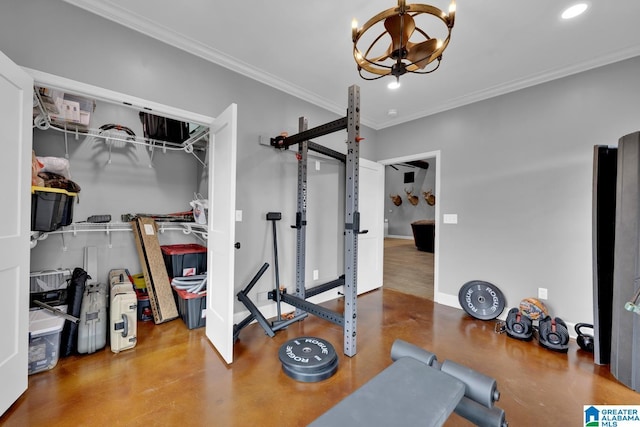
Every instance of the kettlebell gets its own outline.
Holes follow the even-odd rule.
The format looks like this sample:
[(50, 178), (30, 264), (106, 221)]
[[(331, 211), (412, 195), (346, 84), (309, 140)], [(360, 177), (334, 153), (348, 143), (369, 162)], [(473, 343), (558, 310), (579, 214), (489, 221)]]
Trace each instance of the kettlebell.
[(581, 330), (583, 328), (589, 328), (593, 329), (593, 325), (584, 323), (577, 323), (574, 328), (577, 334), (577, 340), (576, 338), (577, 343), (582, 350), (590, 352), (594, 352), (594, 340), (593, 336), (588, 334), (584, 334)]

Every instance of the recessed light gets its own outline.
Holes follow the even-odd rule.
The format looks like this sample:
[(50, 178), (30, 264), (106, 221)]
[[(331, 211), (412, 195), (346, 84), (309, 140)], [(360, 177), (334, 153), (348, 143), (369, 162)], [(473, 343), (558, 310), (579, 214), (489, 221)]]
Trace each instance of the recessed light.
[(568, 20), (576, 17), (580, 15), (585, 12), (588, 8), (588, 4), (586, 3), (578, 3), (576, 4), (571, 6), (566, 9), (565, 9), (561, 15), (562, 19)]
[(388, 112), (388, 116), (393, 117), (397, 116), (398, 113), (396, 109), (389, 109)]

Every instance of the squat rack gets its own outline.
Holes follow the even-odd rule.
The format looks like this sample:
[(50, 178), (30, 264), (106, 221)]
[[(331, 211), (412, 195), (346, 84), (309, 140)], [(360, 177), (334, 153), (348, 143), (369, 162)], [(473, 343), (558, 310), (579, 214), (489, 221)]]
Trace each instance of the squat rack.
[[(287, 149), (291, 146), (297, 144), (298, 175), (296, 223), (293, 227), (297, 229), (296, 252), (296, 295), (283, 293), (278, 288), (269, 297), (275, 300), (274, 293), (280, 293), (280, 300), (296, 308), (296, 316), (306, 312), (343, 327), (344, 343), (344, 353), (350, 357), (356, 355), (356, 338), (357, 314), (356, 310), (357, 290), (357, 235), (367, 232), (359, 230), (358, 193), (359, 167), (359, 143), (362, 138), (359, 135), (360, 121), (360, 91), (358, 86), (354, 85), (348, 89), (348, 99), (347, 116), (311, 129), (307, 129), (307, 119), (303, 117), (299, 118), (299, 133), (291, 136), (279, 136), (271, 139), (270, 146), (281, 149)], [(308, 149), (345, 163), (345, 215), (344, 238), (344, 275), (337, 279), (310, 289), (305, 290), (305, 264), (307, 193), (307, 159)], [(305, 299), (342, 285), (344, 285), (344, 310), (342, 314), (310, 302)], [(310, 141), (311, 138), (323, 136), (343, 129), (347, 130), (346, 155)]]

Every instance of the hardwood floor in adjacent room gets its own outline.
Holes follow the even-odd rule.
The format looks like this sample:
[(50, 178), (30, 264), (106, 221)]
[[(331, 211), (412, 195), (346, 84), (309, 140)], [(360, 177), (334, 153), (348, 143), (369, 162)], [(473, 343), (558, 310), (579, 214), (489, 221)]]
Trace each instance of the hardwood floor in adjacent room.
[[(258, 324), (253, 324), (242, 330), (234, 349), (234, 364), (227, 366), (208, 342), (203, 329), (188, 330), (180, 319), (156, 326), (149, 322), (139, 322), (137, 347), (117, 354), (105, 349), (91, 355), (73, 356), (60, 360), (56, 368), (29, 377), (29, 388), (0, 419), (0, 426), (45, 426), (226, 426), (294, 427), (307, 425), (391, 364), (390, 349), (395, 339), (402, 339), (435, 353), (439, 361), (452, 360), (496, 379), (501, 398), (496, 405), (504, 410), (511, 426), (549, 425), (554, 426), (584, 426), (583, 404), (640, 404), (640, 395), (616, 381), (607, 367), (594, 365), (592, 354), (581, 351), (573, 340), (567, 353), (557, 353), (544, 349), (536, 342), (522, 342), (494, 332), (494, 322), (473, 319), (461, 310), (390, 289), (379, 289), (358, 297), (357, 355), (350, 357), (344, 356), (342, 328), (312, 315), (269, 338)], [(282, 372), (278, 351), (285, 342), (300, 336), (319, 337), (332, 343), (339, 355), (339, 368), (333, 377), (317, 383), (297, 382)], [(469, 426), (469, 422), (453, 413), (444, 426)], [(342, 311), (342, 299), (323, 304), (328, 308)], [(392, 389), (383, 399), (394, 399)], [(400, 416), (396, 425), (403, 426)]]
[(385, 288), (392, 289), (405, 293), (433, 300), (434, 296), (434, 253), (421, 251), (417, 249), (413, 239), (388, 238), (388, 237), (384, 239), (384, 272), (383, 282)]

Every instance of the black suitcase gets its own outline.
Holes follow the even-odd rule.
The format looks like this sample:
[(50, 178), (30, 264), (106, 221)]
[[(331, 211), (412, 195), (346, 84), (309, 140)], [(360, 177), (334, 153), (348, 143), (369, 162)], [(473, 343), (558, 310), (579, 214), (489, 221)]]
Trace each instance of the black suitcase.
[[(67, 313), (80, 318), (83, 295), (85, 288), (86, 282), (90, 277), (86, 271), (79, 267), (74, 269), (67, 291), (67, 296), (68, 308)], [(77, 352), (78, 323), (77, 324), (66, 319), (61, 335), (60, 354), (62, 357), (69, 356)]]

